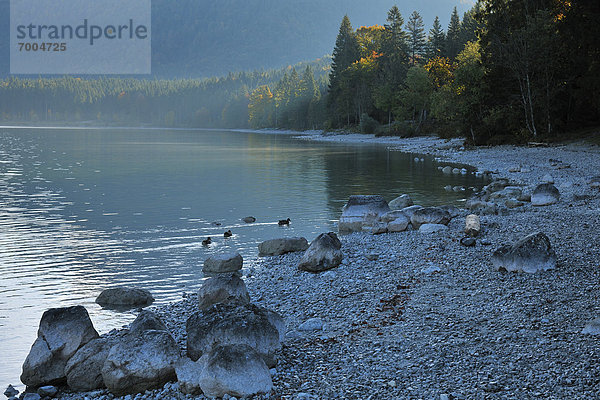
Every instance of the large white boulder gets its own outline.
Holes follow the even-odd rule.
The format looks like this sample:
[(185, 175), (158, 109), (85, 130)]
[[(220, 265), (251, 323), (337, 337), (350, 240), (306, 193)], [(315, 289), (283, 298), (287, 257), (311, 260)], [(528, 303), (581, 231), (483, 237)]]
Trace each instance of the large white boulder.
[(24, 363), (20, 379), (27, 386), (37, 387), (59, 381), (65, 381), (65, 367), (70, 358), (84, 345), (99, 336), (93, 326), (86, 309), (82, 306), (50, 309), (43, 313), (38, 330), (38, 335)]
[(137, 335), (127, 335), (120, 340), (111, 348), (102, 368), (102, 377), (107, 388), (113, 393), (119, 395), (130, 393), (139, 393), (159, 387), (176, 378), (175, 367), (180, 358), (180, 350), (172, 336), (167, 331), (149, 330)]
[(276, 365), (275, 352), (281, 348), (280, 337), (280, 331), (283, 321), (275, 322), (276, 318), (273, 314), (269, 315), (266, 310), (251, 304), (244, 305), (236, 304), (215, 304), (209, 308), (195, 313), (189, 317), (186, 324), (187, 338), (187, 354), (189, 358), (195, 361), (216, 346), (234, 344), (245, 344), (254, 348), (263, 358), (270, 367)]
[(221, 254), (212, 256), (205, 260), (203, 267), (203, 273), (210, 275), (216, 274), (229, 273), (234, 273), (241, 270), (243, 264), (243, 260), (242, 256), (238, 253), (228, 253), (226, 254)]
[(364, 225), (370, 222), (375, 222), (382, 215), (391, 210), (382, 196), (374, 195), (355, 195), (350, 197), (347, 203), (342, 210), (342, 214), (338, 226), (339, 233), (348, 233), (362, 231)]
[(228, 275), (225, 274), (210, 278), (203, 283), (198, 292), (198, 299), (199, 309), (203, 310), (208, 308), (214, 304), (221, 303), (233, 303), (248, 304), (250, 301), (250, 297), (244, 281), (239, 277), (235, 275)]
[(555, 204), (559, 202), (560, 198), (560, 192), (554, 185), (549, 183), (538, 185), (531, 196), (531, 204), (534, 206), (545, 206)]
[(304, 254), (298, 265), (299, 270), (317, 273), (325, 271), (339, 266), (343, 258), (343, 254), (341, 250), (342, 245), (337, 235), (333, 232), (321, 234), (313, 240), (309, 247)]
[(281, 238), (268, 240), (260, 243), (258, 247), (259, 251), (259, 256), (276, 256), (281, 255), (292, 252), (296, 252), (305, 251), (309, 246), (308, 241), (303, 237), (291, 237), (289, 238)]
[(265, 394), (270, 392), (273, 386), (270, 371), (260, 355), (250, 346), (243, 344), (234, 344), (214, 347), (200, 361), (204, 366), (199, 381), (200, 386), (204, 395), (213, 398), (221, 398), (226, 395), (241, 398), (248, 398), (258, 394)]
[(506, 245), (501, 247), (495, 251), (492, 257), (492, 261), (493, 265), (496, 270), (505, 270), (511, 272), (521, 272), (532, 273), (554, 269), (556, 266), (556, 255), (551, 246), (550, 239), (543, 233), (539, 232), (527, 236), (512, 245)]

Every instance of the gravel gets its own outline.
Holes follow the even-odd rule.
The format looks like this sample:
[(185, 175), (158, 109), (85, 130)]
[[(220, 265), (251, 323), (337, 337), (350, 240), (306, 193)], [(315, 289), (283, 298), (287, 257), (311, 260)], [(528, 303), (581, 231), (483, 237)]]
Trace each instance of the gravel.
[[(598, 147), (581, 143), (535, 148), (505, 146), (472, 150), (462, 150), (460, 142), (427, 138), (403, 141), (400, 150), (433, 155), (442, 162), (461, 162), (507, 177), (531, 191), (549, 173), (562, 194), (559, 204), (535, 208), (528, 203), (503, 215), (481, 216), (482, 231), (473, 247), (461, 246), (466, 210), (449, 222), (449, 230), (428, 234), (412, 231), (373, 236), (362, 232), (340, 237), (345, 258), (339, 267), (322, 275), (302, 272), (296, 268), (302, 253), (261, 258), (252, 266), (253, 274), (245, 279), (253, 303), (278, 311), (285, 318), (288, 331), (273, 378), (274, 392), (256, 399), (583, 399), (600, 398), (600, 337), (581, 333), (587, 323), (600, 316), (600, 250), (598, 232), (600, 224), (600, 191), (589, 188), (589, 177), (600, 170), (600, 152)], [(494, 272), (490, 259), (495, 248), (540, 230), (548, 236), (559, 258), (556, 270), (532, 274)], [(187, 294), (182, 301), (155, 309), (184, 350), (185, 346), (185, 320), (197, 307), (196, 294)], [(121, 399), (203, 399), (179, 394), (176, 382), (158, 390)], [(103, 391), (81, 395), (61, 394), (61, 399), (107, 400), (117, 398)], [(303, 322), (321, 320), (322, 330), (299, 330)]]

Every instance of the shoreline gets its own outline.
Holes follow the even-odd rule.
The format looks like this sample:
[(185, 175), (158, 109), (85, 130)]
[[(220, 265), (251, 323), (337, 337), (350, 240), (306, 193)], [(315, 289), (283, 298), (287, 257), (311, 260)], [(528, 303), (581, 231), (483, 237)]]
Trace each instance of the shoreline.
[[(263, 258), (250, 268), (250, 276), (244, 276), (253, 303), (278, 311), (286, 321), (287, 335), (273, 381), (274, 392), (255, 399), (307, 399), (520, 398), (582, 399), (600, 397), (600, 389), (595, 380), (600, 363), (600, 341), (594, 336), (580, 334), (588, 321), (600, 316), (599, 259), (600, 191), (589, 188), (588, 179), (600, 170), (600, 147), (581, 142), (545, 147), (502, 146), (490, 148), (463, 149), (461, 139), (446, 140), (429, 137), (403, 139), (354, 134), (331, 134), (247, 130), (251, 132), (294, 135), (304, 140), (381, 144), (393, 150), (432, 155), (446, 162), (468, 164), (510, 179), (530, 192), (549, 173), (561, 193), (560, 203), (545, 207), (525, 206), (500, 215), (481, 216), (483, 231), (474, 248), (460, 246), (466, 210), (450, 222), (449, 231), (428, 235), (413, 231), (374, 236), (360, 232), (340, 237), (345, 255), (342, 266), (317, 276), (296, 270), (299, 253)], [(496, 248), (537, 230), (547, 234), (558, 256), (558, 269), (530, 275), (494, 272), (489, 258)], [(196, 296), (193, 292), (181, 301), (150, 309), (162, 318), (180, 345), (185, 338), (185, 320), (196, 307)], [(177, 388), (167, 384), (164, 388), (142, 395), (139, 399), (196, 398), (178, 394)], [(296, 327), (310, 318), (321, 318), (326, 326), (319, 332), (299, 333)], [(103, 391), (86, 394), (89, 399), (106, 400), (118, 398)], [(73, 400), (84, 396), (64, 393), (60, 399)], [(397, 304), (383, 308), (394, 298), (401, 299)], [(488, 246), (481, 245), (481, 238), (492, 243)], [(428, 274), (431, 266), (440, 271)]]

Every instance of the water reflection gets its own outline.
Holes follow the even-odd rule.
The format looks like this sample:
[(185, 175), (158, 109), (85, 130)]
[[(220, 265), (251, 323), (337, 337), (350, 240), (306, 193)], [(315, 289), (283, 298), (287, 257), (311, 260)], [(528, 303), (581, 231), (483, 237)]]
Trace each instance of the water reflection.
[[(444, 177), (431, 160), (416, 163), (413, 156), (389, 151), (380, 146), (325, 144), (295, 140), (289, 137), (233, 132), (103, 129), (0, 129), (0, 271), (3, 277), (0, 286), (0, 342), (5, 350), (4, 367), (0, 372), (0, 386), (17, 383), (21, 365), (34, 339), (41, 314), (46, 308), (79, 304), (86, 305), (98, 330), (102, 333), (130, 322), (134, 315), (102, 309), (93, 302), (102, 288), (128, 284), (151, 290), (158, 304), (180, 298), (183, 291), (197, 290), (201, 279), (201, 264), (210, 254), (234, 250), (241, 252), (248, 264), (255, 260), (258, 242), (282, 236), (305, 236), (310, 240), (323, 231), (333, 230), (342, 206), (350, 194), (381, 194), (389, 199), (408, 192), (421, 204), (438, 204), (458, 201), (466, 194), (444, 192), (444, 185), (476, 186), (484, 183), (472, 175)], [(293, 221), (289, 227), (278, 227), (277, 220), (289, 218)], [(255, 223), (245, 224), (240, 219), (251, 214), (258, 219)], [(207, 236), (213, 237), (213, 245), (205, 248), (200, 242)], [(231, 229), (234, 237), (225, 239), (222, 232)]]

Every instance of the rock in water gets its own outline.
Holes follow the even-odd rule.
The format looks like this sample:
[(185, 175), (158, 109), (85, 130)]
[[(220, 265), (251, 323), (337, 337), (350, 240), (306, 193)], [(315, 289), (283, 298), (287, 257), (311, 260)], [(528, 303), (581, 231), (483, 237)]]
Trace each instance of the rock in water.
[(23, 371), (20, 379), (25, 385), (34, 387), (65, 381), (65, 366), (68, 360), (84, 345), (99, 336), (93, 326), (86, 309), (80, 305), (72, 307), (48, 309), (43, 315), (41, 319), (37, 337), (23, 365)]
[(220, 275), (222, 276), (213, 277), (205, 281), (198, 291), (199, 310), (203, 310), (208, 308), (214, 304), (221, 303), (231, 303), (246, 304), (250, 303), (250, 297), (244, 281), (236, 275)]
[(200, 385), (204, 396), (220, 398), (226, 395), (242, 398), (247, 398), (259, 394), (269, 393), (273, 386), (269, 369), (261, 357), (252, 347), (242, 344), (215, 346), (205, 357), (205, 366), (200, 377)]
[(243, 222), (248, 223), (252, 223), (256, 222), (256, 218), (252, 216), (247, 216), (249, 217), (244, 217), (242, 220)]
[(539, 232), (527, 236), (511, 246), (503, 246), (496, 250), (492, 257), (492, 262), (496, 270), (505, 270), (511, 272), (520, 272), (533, 273), (553, 269), (556, 267), (556, 255), (547, 236), (543, 233)]
[(465, 233), (471, 237), (475, 237), (480, 233), (481, 229), (480, 219), (478, 215), (471, 214), (466, 217), (465, 222)]
[(374, 195), (369, 195), (365, 196), (361, 195), (350, 196), (350, 197), (347, 203), (342, 210), (342, 214), (338, 226), (339, 233), (348, 233), (362, 231), (363, 226), (365, 223), (368, 216), (376, 220), (379, 216), (391, 210), (382, 196)]
[(130, 393), (137, 393), (163, 386), (166, 382), (176, 379), (175, 366), (180, 357), (178, 345), (168, 332), (150, 330), (138, 335), (127, 335), (111, 348), (102, 369), (102, 375), (107, 388), (113, 393), (119, 395)]
[(259, 256), (275, 256), (282, 255), (287, 253), (294, 252), (305, 251), (309, 246), (308, 242), (305, 238), (301, 237), (294, 237), (290, 238), (283, 238), (268, 240), (259, 244), (258, 248), (259, 250)]
[(284, 321), (274, 322), (274, 315), (269, 316), (266, 310), (251, 304), (246, 305), (230, 304), (216, 304), (206, 310), (200, 311), (189, 317), (186, 324), (187, 338), (187, 356), (194, 361), (198, 360), (202, 355), (208, 353), (214, 346), (234, 344), (245, 344), (254, 348), (263, 358), (268, 366), (272, 367), (276, 365), (275, 352), (281, 348), (280, 339), (280, 329), (277, 325), (282, 325)]
[(143, 305), (148, 305), (152, 303), (154, 299), (150, 292), (144, 289), (123, 287), (104, 289), (96, 299), (96, 303), (103, 306), (115, 306), (120, 307), (129, 306), (133, 307)]
[(4, 395), (8, 398), (12, 397), (16, 397), (19, 393), (20, 392), (16, 389), (10, 384), (9, 384), (7, 388), (4, 392)]
[(117, 343), (117, 338), (109, 338), (101, 337), (91, 341), (78, 350), (73, 357), (70, 358), (65, 367), (65, 373), (67, 377), (67, 384), (72, 390), (79, 391), (89, 391), (106, 387), (102, 375), (102, 369), (111, 348)]
[(419, 229), (420, 226), (424, 224), (438, 224), (447, 225), (450, 221), (451, 217), (449, 213), (441, 208), (435, 207), (426, 207), (417, 210), (416, 209), (411, 218), (411, 223), (415, 229)]
[(144, 310), (137, 317), (131, 324), (129, 328), (129, 334), (134, 335), (139, 335), (146, 331), (151, 330), (158, 330), (167, 331), (167, 328), (157, 315), (150, 311)]
[(410, 196), (411, 195), (405, 194), (404, 194), (389, 202), (389, 208), (392, 210), (402, 210), (402, 209), (413, 205), (413, 201)]
[(205, 260), (203, 267), (203, 273), (208, 274), (234, 273), (242, 269), (243, 261), (242, 256), (238, 253), (227, 253), (229, 254), (224, 254), (212, 256)]
[(316, 237), (304, 254), (298, 265), (299, 270), (311, 272), (322, 272), (339, 266), (343, 258), (340, 240), (334, 232), (320, 234), (317, 238)]
[(543, 206), (555, 204), (560, 200), (560, 194), (558, 189), (552, 184), (546, 183), (537, 186), (531, 197), (531, 204), (534, 206)]

